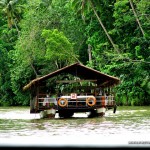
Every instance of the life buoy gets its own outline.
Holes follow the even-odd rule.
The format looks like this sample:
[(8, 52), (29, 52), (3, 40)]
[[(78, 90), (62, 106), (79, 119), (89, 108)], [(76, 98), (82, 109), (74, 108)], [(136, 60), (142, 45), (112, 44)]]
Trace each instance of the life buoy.
[[(68, 102), (67, 99), (63, 98), (60, 98), (58, 101), (58, 105), (62, 107), (63, 107), (67, 106)], [(62, 103), (63, 100), (64, 103)]]
[[(86, 104), (89, 106), (94, 106), (96, 103), (96, 98), (94, 97), (88, 97), (86, 100)], [(91, 104), (91, 102), (92, 102), (92, 103)]]

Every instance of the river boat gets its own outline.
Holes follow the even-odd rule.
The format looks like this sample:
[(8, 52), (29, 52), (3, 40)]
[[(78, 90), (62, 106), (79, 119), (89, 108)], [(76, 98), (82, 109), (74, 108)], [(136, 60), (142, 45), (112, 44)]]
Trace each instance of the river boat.
[(112, 109), (114, 114), (116, 112), (117, 106), (115, 99), (115, 94), (113, 88), (120, 83), (120, 79), (103, 73), (79, 63), (75, 63), (57, 70), (44, 76), (39, 77), (34, 79), (24, 86), (22, 90), (30, 90), (30, 113), (40, 113), (43, 118), (45, 117), (50, 118), (55, 118), (57, 112), (60, 118), (68, 118), (73, 117), (74, 113), (81, 112), (89, 112), (88, 117), (100, 117), (104, 116), (107, 110)]

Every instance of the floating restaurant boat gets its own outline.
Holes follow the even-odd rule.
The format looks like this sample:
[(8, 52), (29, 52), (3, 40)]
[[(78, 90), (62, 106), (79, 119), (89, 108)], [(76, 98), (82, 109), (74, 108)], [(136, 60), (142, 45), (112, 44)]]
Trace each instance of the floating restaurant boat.
[(115, 94), (112, 88), (120, 83), (120, 81), (118, 78), (105, 74), (94, 69), (88, 67), (80, 63), (74, 63), (74, 64), (64, 67), (46, 75), (32, 80), (28, 84), (23, 87), (23, 90), (30, 90), (31, 97), (30, 102), (30, 113), (40, 113), (44, 117), (51, 118), (55, 118), (56, 113), (58, 113), (60, 118), (68, 118), (73, 116), (77, 112), (89, 112), (89, 117), (93, 117), (104, 116), (107, 110), (112, 109), (115, 114), (117, 107), (115, 99)]

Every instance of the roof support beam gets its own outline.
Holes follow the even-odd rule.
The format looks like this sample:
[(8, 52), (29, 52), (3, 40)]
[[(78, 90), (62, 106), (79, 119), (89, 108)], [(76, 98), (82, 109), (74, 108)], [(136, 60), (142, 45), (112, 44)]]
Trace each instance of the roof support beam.
[(70, 83), (83, 82), (97, 82), (97, 80), (59, 80), (55, 82), (58, 83)]

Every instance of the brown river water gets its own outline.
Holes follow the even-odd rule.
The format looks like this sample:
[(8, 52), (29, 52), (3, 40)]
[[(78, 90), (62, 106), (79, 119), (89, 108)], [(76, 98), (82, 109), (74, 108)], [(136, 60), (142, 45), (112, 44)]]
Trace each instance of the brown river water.
[(107, 111), (104, 117), (88, 118), (86, 113), (75, 113), (72, 118), (65, 119), (59, 118), (57, 113), (54, 119), (41, 119), (39, 114), (30, 114), (29, 107), (0, 107), (0, 146), (3, 147), (50, 147), (97, 147), (133, 147), (150, 147), (150, 106), (145, 107), (141, 106), (132, 107), (130, 106), (118, 106), (115, 115), (112, 109)]

